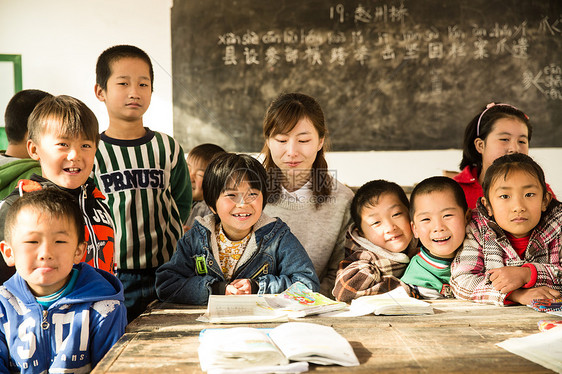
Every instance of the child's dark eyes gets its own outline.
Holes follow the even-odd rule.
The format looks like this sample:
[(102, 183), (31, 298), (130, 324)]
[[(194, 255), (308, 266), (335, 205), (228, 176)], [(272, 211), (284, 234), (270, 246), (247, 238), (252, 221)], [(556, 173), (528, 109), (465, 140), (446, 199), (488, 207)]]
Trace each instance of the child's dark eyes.
[(508, 199), (509, 197), (509, 195), (503, 194), (504, 195), (499, 195), (499, 198), (502, 199)]
[(431, 220), (428, 218), (424, 218), (420, 219), (420, 222), (428, 222)]
[(399, 217), (404, 213), (400, 212), (396, 212), (398, 213), (395, 213), (391, 216), (394, 218)]
[(533, 193), (529, 192), (531, 193), (526, 193), (525, 196), (528, 197), (533, 197), (537, 194)]

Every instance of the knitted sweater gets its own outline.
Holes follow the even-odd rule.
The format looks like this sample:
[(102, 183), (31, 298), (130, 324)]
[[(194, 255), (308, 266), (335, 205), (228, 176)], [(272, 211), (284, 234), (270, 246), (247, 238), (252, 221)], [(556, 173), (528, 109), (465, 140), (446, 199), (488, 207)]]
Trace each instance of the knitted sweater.
[(299, 240), (311, 259), (321, 284), (321, 293), (331, 297), (331, 292), (334, 285), (339, 262), (344, 259), (344, 247), (346, 230), (350, 222), (350, 204), (353, 197), (353, 191), (336, 180), (331, 195), (325, 198), (325, 202), (316, 208), (313, 199), (289, 199), (283, 195), (277, 203), (268, 203), (264, 210), (267, 215), (280, 218), (290, 227), (291, 231)]
[(360, 236), (358, 229), (352, 224), (347, 231), (345, 247), (345, 259), (340, 262), (333, 293), (337, 300), (348, 302), (361, 296), (385, 293), (401, 285), (399, 278), (404, 272), (413, 254), (416, 249), (414, 245), (410, 246), (410, 253), (394, 253), (377, 246), (364, 237)]

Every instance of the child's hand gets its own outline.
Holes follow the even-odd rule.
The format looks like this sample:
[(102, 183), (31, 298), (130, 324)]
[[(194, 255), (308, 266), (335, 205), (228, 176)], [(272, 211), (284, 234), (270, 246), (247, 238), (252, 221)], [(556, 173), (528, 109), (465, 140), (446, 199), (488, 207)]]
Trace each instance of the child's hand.
[(238, 279), (231, 282), (228, 286), (227, 284), (225, 295), (234, 295), (251, 294), (251, 283), (249, 279)]
[(524, 267), (504, 266), (506, 267), (497, 268), (489, 270), (490, 278), (493, 288), (505, 294), (518, 289), (530, 281), (531, 277), (531, 269)]
[(560, 292), (546, 286), (541, 286), (527, 289), (519, 289), (514, 291), (509, 295), (508, 300), (514, 301), (523, 305), (529, 305), (533, 299), (548, 299), (557, 298), (561, 296)]

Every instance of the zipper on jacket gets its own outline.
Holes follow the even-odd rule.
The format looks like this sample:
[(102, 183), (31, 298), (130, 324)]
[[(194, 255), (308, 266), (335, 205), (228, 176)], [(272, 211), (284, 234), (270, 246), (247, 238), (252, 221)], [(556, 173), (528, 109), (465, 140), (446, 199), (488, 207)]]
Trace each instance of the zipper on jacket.
[(41, 326), (43, 330), (48, 330), (50, 325), (48, 321), (48, 312), (47, 310), (43, 310), (42, 312), (43, 318)]
[[(84, 219), (86, 225), (89, 233), (89, 240), (92, 244), (92, 252), (93, 264), (95, 268), (99, 268), (98, 249), (98, 245), (97, 238), (94, 232), (90, 218), (88, 214), (84, 214), (87, 210), (86, 205), (87, 193), (87, 189), (85, 185), (81, 186), (82, 191), (81, 198), (79, 199)], [(86, 250), (87, 254), (88, 247), (87, 245)]]
[(250, 279), (254, 279), (263, 273), (266, 274), (269, 272), (267, 270), (269, 266), (269, 263), (266, 262), (259, 270), (250, 277)]
[[(239, 268), (238, 268), (232, 276), (231, 279), (238, 279), (238, 275), (253, 261), (256, 256), (260, 253), (263, 240), (257, 245), (257, 248), (253, 255)], [(263, 265), (262, 268), (251, 277), (251, 279), (260, 274), (258, 273), (263, 269)]]

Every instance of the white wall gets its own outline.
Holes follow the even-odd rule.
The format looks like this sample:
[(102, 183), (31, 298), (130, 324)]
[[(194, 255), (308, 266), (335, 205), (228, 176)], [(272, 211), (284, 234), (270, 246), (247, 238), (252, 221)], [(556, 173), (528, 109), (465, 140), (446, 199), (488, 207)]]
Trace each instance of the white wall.
[[(106, 130), (108, 123), (107, 113), (103, 104), (96, 99), (94, 92), (96, 60), (100, 53), (108, 47), (118, 44), (130, 44), (138, 46), (149, 54), (154, 66), (154, 91), (151, 105), (145, 116), (145, 122), (153, 129), (173, 135), (172, 120), (171, 40), (170, 11), (173, 0), (47, 0), (0, 0), (0, 54), (22, 54), (23, 89), (38, 88), (56, 95), (67, 94), (84, 101), (94, 112), (98, 118), (101, 130)], [(0, 108), (2, 115), (5, 108)]]
[[(0, 0), (0, 54), (21, 54), (23, 66), (23, 88), (39, 88), (55, 94), (69, 94), (82, 100), (97, 114), (102, 131), (107, 127), (107, 116), (104, 105), (95, 98), (93, 89), (95, 81), (95, 63), (98, 55), (107, 47), (117, 44), (133, 44), (143, 49), (152, 57), (155, 73), (155, 87), (151, 105), (145, 117), (145, 123), (153, 129), (173, 135), (171, 59), (170, 12), (173, 0), (97, 0), (93, 1), (77, 0)], [(461, 157), (461, 150), (438, 151), (362, 152), (345, 152), (329, 153), (328, 158), (330, 168), (337, 170), (338, 179), (351, 186), (359, 186), (372, 179), (387, 179), (409, 187), (429, 176), (442, 174), (442, 170), (457, 170)], [(562, 148), (532, 149), (530, 153), (543, 167), (549, 183), (558, 197), (562, 199)]]

